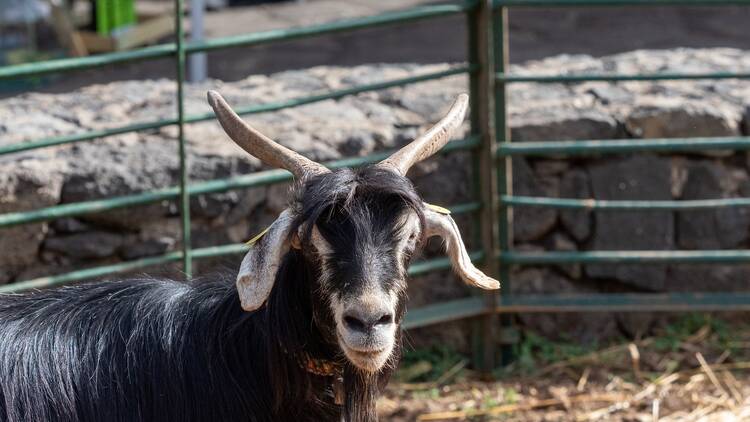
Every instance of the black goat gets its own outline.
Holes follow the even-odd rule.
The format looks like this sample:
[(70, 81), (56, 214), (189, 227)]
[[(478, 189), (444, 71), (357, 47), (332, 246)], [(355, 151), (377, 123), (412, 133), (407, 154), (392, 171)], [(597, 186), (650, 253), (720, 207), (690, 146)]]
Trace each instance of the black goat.
[(238, 144), (268, 163), (291, 170), (298, 179), (289, 207), (247, 253), (235, 283), (227, 277), (180, 283), (174, 281), (145, 279), (79, 285), (19, 295), (0, 296), (0, 421), (269, 421), (376, 420), (375, 399), (400, 360), (400, 323), (404, 315), (406, 268), (421, 240), (437, 234), (445, 239), (455, 269), (466, 282), (484, 288), (497, 288), (499, 284), (472, 267), (452, 218), (425, 205), (404, 175), (412, 163), (428, 157), (447, 142), (450, 132), (461, 122), (467, 104), (463, 95), (449, 114), (429, 132), (382, 163), (358, 170), (345, 169), (332, 172), (270, 141), (243, 123), (216, 93), (208, 97), (226, 131)]

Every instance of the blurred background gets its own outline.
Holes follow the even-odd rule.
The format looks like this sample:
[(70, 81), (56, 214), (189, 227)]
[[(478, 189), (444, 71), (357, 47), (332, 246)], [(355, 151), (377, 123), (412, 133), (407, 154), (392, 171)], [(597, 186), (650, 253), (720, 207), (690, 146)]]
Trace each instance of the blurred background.
[[(748, 48), (747, 26), (749, 11), (743, 6), (705, 7), (668, 6), (624, 7), (511, 8), (510, 13), (510, 62), (517, 63), (562, 54), (585, 54), (600, 56), (640, 49), (667, 49), (681, 47), (707, 48), (716, 47)], [(369, 63), (446, 63), (463, 61), (466, 56), (466, 19), (461, 15), (409, 24), (376, 28), (250, 48), (239, 48), (210, 54), (207, 67), (209, 77), (230, 81), (242, 79), (251, 74), (263, 74), (322, 65), (352, 66)], [(296, 1), (202, 0), (206, 7), (203, 36), (209, 38), (230, 36), (334, 21), (339, 19), (361, 17), (423, 5), (441, 3), (415, 0), (350, 1), (308, 0)], [(56, 32), (51, 8), (46, 0), (2, 0), (2, 63), (11, 64), (28, 60), (64, 56), (71, 53), (64, 35)], [(40, 89), (61, 92), (90, 84), (117, 80), (150, 79), (173, 76), (173, 66), (166, 60), (119, 66), (114, 69), (99, 69), (89, 75), (72, 75)], [(95, 1), (74, 0), (65, 2), (71, 22), (78, 28), (88, 31), (95, 30)], [(133, 5), (142, 19), (149, 20), (163, 16), (172, 17), (173, 0), (133, 0)], [(145, 36), (142, 45), (169, 40), (168, 31), (157, 29)], [(191, 24), (188, 17), (185, 23), (189, 33)]]
[[(203, 190), (190, 198), (192, 246), (206, 252), (192, 263), (194, 275), (235, 272), (242, 255), (237, 246), (265, 228), (286, 205), (287, 181), (257, 187), (241, 177), (268, 169), (229, 142), (205, 103), (206, 89), (218, 89), (232, 105), (247, 111), (246, 119), (269, 136), (315, 160), (328, 162), (377, 154), (406, 143), (442, 116), (456, 94), (469, 91), (505, 112), (510, 140), (518, 144), (578, 140), (708, 139), (703, 148), (564, 155), (556, 153), (501, 159), (496, 171), (512, 168), (508, 191), (516, 196), (623, 201), (718, 201), (730, 207), (693, 209), (602, 210), (515, 205), (503, 237), (518, 254), (603, 251), (707, 251), (703, 258), (685, 262), (558, 260), (546, 265), (507, 260), (500, 264), (504, 296), (597, 297), (559, 307), (523, 305), (501, 317), (457, 318), (440, 314), (478, 316), (484, 299), (455, 279), (442, 263), (440, 244), (428, 244), (408, 290), (415, 322), (408, 331), (403, 366), (379, 406), (384, 420), (739, 420), (750, 418), (750, 337), (745, 310), (750, 307), (750, 209), (750, 157), (746, 154), (750, 131), (750, 2), (732, 1), (730, 5), (508, 7), (508, 75), (708, 75), (690, 79), (511, 83), (502, 103), (494, 92), (471, 89), (466, 65), (475, 28), (465, 13), (441, 12), (430, 18), (191, 54), (185, 66), (184, 109), (188, 122), (182, 135), (177, 127), (177, 64), (163, 46), (175, 42), (175, 2), (168, 0), (0, 0), (0, 119), (0, 292), (133, 274), (184, 276), (179, 254), (183, 245), (181, 209), (177, 193), (182, 171)], [(314, 0), (294, 1), (186, 0), (182, 18), (189, 46), (227, 37), (276, 37), (288, 29), (430, 10), (466, 4), (409, 0)], [(409, 175), (426, 201), (452, 207), (471, 252), (481, 252), (483, 227), (479, 225), (481, 178), (477, 153), (461, 148), (416, 166)], [(66, 66), (66, 59), (119, 57), (151, 50), (154, 59), (95, 64), (67, 72), (26, 71), (22, 77), (7, 77), (25, 66)], [(466, 143), (487, 128), (469, 118), (460, 136)], [(360, 92), (356, 87), (403, 79), (415, 81)], [(492, 368), (482, 367), (481, 350), (488, 343), (495, 356)], [(630, 295), (650, 295), (652, 307), (630, 305)], [(105, 206), (103, 212), (75, 209), (79, 202)], [(177, 150), (182, 137), (188, 159), (183, 167)], [(38, 209), (43, 216), (20, 215)]]

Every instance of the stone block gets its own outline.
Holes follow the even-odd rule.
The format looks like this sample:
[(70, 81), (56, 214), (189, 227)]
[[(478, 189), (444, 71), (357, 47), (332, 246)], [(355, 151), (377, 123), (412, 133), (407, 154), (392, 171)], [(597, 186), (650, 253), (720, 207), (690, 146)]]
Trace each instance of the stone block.
[[(603, 200), (671, 200), (669, 160), (655, 156), (641, 155), (628, 158), (619, 158), (602, 163), (593, 164), (588, 168), (594, 197)], [(595, 212), (595, 229), (590, 247), (594, 250), (667, 250), (674, 249), (674, 217), (672, 211), (601, 211)], [(594, 278), (616, 279), (639, 288), (654, 290), (663, 290), (666, 276), (666, 266), (658, 264), (641, 265), (627, 264), (588, 264), (585, 271), (588, 276)]]

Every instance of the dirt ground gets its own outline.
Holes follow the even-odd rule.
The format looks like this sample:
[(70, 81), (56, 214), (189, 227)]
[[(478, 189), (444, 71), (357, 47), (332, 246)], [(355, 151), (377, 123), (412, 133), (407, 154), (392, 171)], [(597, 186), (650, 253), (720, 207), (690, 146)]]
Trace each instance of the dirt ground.
[(380, 416), (387, 421), (602, 421), (750, 421), (750, 330), (723, 326), (708, 322), (696, 330), (668, 328), (657, 336), (619, 344), (546, 362), (540, 356), (561, 345), (545, 345), (532, 356), (521, 356), (519, 361), (497, 374), (498, 382), (479, 382), (475, 373), (461, 369), (467, 361), (459, 361), (435, 380), (418, 383), (393, 382), (379, 405)]

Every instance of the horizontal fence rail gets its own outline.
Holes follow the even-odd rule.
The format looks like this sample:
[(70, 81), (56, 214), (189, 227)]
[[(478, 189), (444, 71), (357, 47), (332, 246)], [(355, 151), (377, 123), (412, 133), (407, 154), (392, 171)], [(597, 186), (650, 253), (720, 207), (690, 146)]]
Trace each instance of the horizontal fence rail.
[[(408, 10), (386, 13), (370, 17), (347, 19), (331, 23), (295, 28), (266, 31), (231, 37), (227, 37), (197, 42), (185, 42), (185, 52), (190, 53), (204, 52), (232, 47), (251, 46), (348, 31), (409, 22), (464, 13), (477, 7), (478, 1), (471, 0), (455, 5), (431, 5), (416, 7)], [(90, 69), (115, 64), (171, 57), (178, 53), (175, 42), (128, 51), (102, 54), (79, 58), (68, 58), (0, 67), (0, 80)]]
[(155, 122), (134, 124), (112, 129), (102, 129), (78, 134), (74, 134), (54, 137), (28, 142), (23, 142), (4, 146), (0, 146), (0, 155), (4, 155), (38, 149), (94, 140), (100, 138), (129, 133), (151, 130), (178, 124), (177, 119), (168, 119)]
[[(29, 223), (47, 221), (67, 217), (71, 217), (154, 203), (166, 200), (178, 199), (180, 192), (179, 186), (159, 190), (124, 196), (59, 205), (28, 211), (0, 214), (0, 228)], [(193, 182), (188, 188), (189, 195), (194, 196), (204, 194), (225, 192), (234, 189), (248, 188), (291, 181), (293, 176), (287, 170), (266, 170), (245, 175), (205, 182)], [(350, 167), (357, 167), (378, 162), (388, 157), (393, 151), (386, 151), (362, 157), (349, 158), (325, 163), (331, 169)], [(470, 137), (463, 140), (450, 142), (442, 151), (447, 152), (475, 149), (479, 144), (479, 137)], [(462, 209), (468, 209), (466, 204)]]
[(494, 311), (502, 313), (597, 312), (633, 312), (660, 311), (667, 312), (710, 311), (750, 311), (750, 293), (744, 292), (712, 293), (635, 293), (579, 294), (531, 295), (503, 296)]
[(621, 251), (561, 251), (539, 252), (523, 252), (509, 251), (500, 253), (499, 257), (502, 262), (509, 264), (530, 265), (534, 264), (595, 263), (620, 264), (628, 263), (633, 264), (687, 263), (704, 264), (745, 263), (750, 262), (750, 250), (667, 250), (645, 251)]
[(679, 312), (712, 311), (719, 312), (750, 311), (750, 293), (734, 292), (730, 293), (623, 293), (589, 294), (505, 295), (498, 298), (496, 305), (491, 311), (484, 306), (484, 299), (480, 297), (471, 297), (426, 306), (407, 312), (403, 328), (409, 329), (444, 323), (466, 318), (470, 318), (492, 313), (562, 313), (585, 312)]
[(488, 313), (484, 298), (480, 297), (469, 297), (462, 299), (454, 300), (436, 304), (428, 305), (408, 311), (402, 324), (403, 329), (411, 329), (444, 323), (462, 319), (476, 317), (484, 315)]
[[(110, 275), (134, 271), (149, 267), (180, 261), (184, 256), (182, 251), (173, 251), (166, 254), (113, 264), (74, 271), (63, 274), (43, 277), (0, 286), (0, 294), (14, 293), (31, 289), (47, 288)], [(230, 244), (203, 248), (192, 249), (192, 257), (196, 259), (213, 258), (244, 253), (249, 249), (246, 244)], [(409, 269), (409, 275), (414, 276), (450, 268), (451, 264), (448, 258), (434, 258), (413, 263)], [(484, 256), (480, 250), (468, 253), (473, 262), (481, 262)]]
[[(274, 103), (258, 105), (246, 107), (236, 107), (235, 112), (240, 115), (245, 115), (276, 111), (331, 99), (339, 99), (351, 95), (401, 86), (473, 72), (478, 69), (476, 65), (467, 65), (463, 66), (459, 66), (444, 70), (371, 84), (367, 84), (302, 98), (288, 100)], [(189, 116), (186, 120), (187, 123), (191, 123), (203, 121), (214, 120), (216, 116), (212, 113), (208, 113), (200, 116)]]
[(497, 155), (502, 156), (524, 155), (530, 156), (612, 154), (635, 152), (698, 152), (710, 150), (726, 150), (743, 151), (750, 150), (750, 137), (703, 137), (701, 138), (666, 138), (632, 139), (591, 140), (569, 141), (550, 141), (518, 142), (504, 143), (498, 146)]
[(176, 44), (164, 44), (130, 51), (119, 52), (76, 58), (68, 58), (0, 67), (0, 80), (23, 78), (48, 74), (84, 70), (116, 64), (173, 57), (176, 52)]
[(649, 211), (664, 210), (696, 210), (729, 207), (750, 207), (750, 198), (731, 198), (696, 200), (678, 200), (674, 201), (660, 200), (607, 200), (537, 197), (502, 195), (501, 200), (501, 206), (544, 207), (566, 209), (605, 210), (645, 210)]
[(421, 6), (402, 11), (389, 12), (378, 15), (359, 18), (347, 19), (325, 24), (313, 25), (305, 27), (274, 30), (222, 38), (200, 42), (189, 43), (186, 47), (188, 53), (202, 52), (233, 47), (251, 46), (323, 35), (401, 23), (408, 23), (420, 20), (435, 18), (465, 13), (477, 7), (479, 1), (474, 0), (455, 4), (433, 5)]
[(721, 312), (750, 311), (750, 293), (741, 292), (721, 293), (684, 293), (623, 293), (587, 294), (504, 295), (499, 297), (494, 308), (489, 311), (484, 305), (484, 299), (480, 297), (470, 297), (426, 306), (407, 312), (403, 328), (409, 329), (444, 323), (466, 318), (470, 318), (493, 313), (507, 314), (512, 313), (562, 313), (585, 312), (681, 312), (710, 311)]
[[(593, 264), (626, 265), (655, 264), (668, 265), (749, 264), (750, 250), (669, 250), (557, 251), (529, 252), (513, 250), (513, 212), (525, 213), (524, 207), (540, 207), (594, 211), (618, 211), (623, 212), (708, 210), (750, 206), (750, 198), (724, 198), (689, 200), (605, 200), (594, 198), (561, 198), (512, 195), (512, 157), (543, 157), (598, 156), (606, 154), (643, 153), (694, 153), (708, 151), (750, 151), (750, 136), (643, 139), (557, 140), (534, 142), (514, 142), (508, 122), (507, 89), (513, 83), (565, 84), (599, 82), (624, 82), (750, 80), (750, 69), (733, 68), (701, 72), (672, 70), (652, 73), (627, 73), (592, 71), (588, 73), (554, 74), (554, 69), (538, 74), (511, 73), (508, 58), (508, 9), (512, 7), (667, 6), (750, 6), (750, 0), (721, 1), (717, 0), (492, 0), (493, 15), (495, 65), (493, 69), (496, 140), (495, 154), (500, 175), (497, 202), (500, 208), (500, 221), (503, 226), (499, 237), (504, 249), (495, 253), (504, 271), (504, 293), (496, 299), (493, 309), (484, 311), (501, 315), (502, 328), (513, 325), (512, 315), (516, 313), (545, 312), (550, 313), (570, 312), (721, 311), (750, 311), (750, 292), (619, 293), (569, 294), (562, 292), (534, 295), (520, 295), (507, 292), (512, 280), (510, 268), (528, 265)], [(460, 315), (464, 312), (471, 312), (474, 305), (467, 299), (444, 306), (443, 311)], [(419, 314), (420, 321), (432, 318), (432, 313)], [(502, 353), (510, 354), (507, 346)]]
[(408, 312), (403, 325), (405, 329), (416, 328), (448, 322), (459, 319), (475, 317), (490, 313), (545, 313), (598, 312), (668, 312), (713, 311), (719, 312), (750, 311), (750, 293), (734, 292), (730, 293), (672, 293), (664, 294), (650, 293), (574, 294), (536, 295), (506, 295), (499, 297), (494, 310), (487, 310), (482, 297), (471, 297), (422, 307)]
[(750, 69), (749, 71), (698, 73), (682, 73), (668, 72), (653, 74), (585, 74), (559, 75), (521, 75), (500, 73), (496, 73), (495, 77), (498, 82), (509, 83), (574, 83), (604, 81), (609, 82), (634, 81), (641, 81), (645, 82), (654, 81), (700, 80), (743, 79), (750, 79)]
[[(234, 110), (240, 115), (249, 115), (275, 111), (314, 103), (331, 99), (339, 99), (351, 95), (401, 86), (457, 75), (469, 73), (478, 70), (476, 65), (466, 65), (451, 68), (443, 71), (439, 71), (381, 82), (357, 86), (316, 95), (277, 102), (246, 107), (239, 107)], [(127, 133), (151, 130), (178, 124), (178, 119), (173, 118), (147, 123), (134, 124), (118, 128), (104, 129), (78, 134), (60, 136), (29, 142), (23, 142), (0, 147), (0, 155), (26, 151), (35, 149), (87, 141), (100, 138)], [(212, 112), (200, 115), (185, 116), (185, 123), (193, 123), (214, 120), (215, 116)]]

